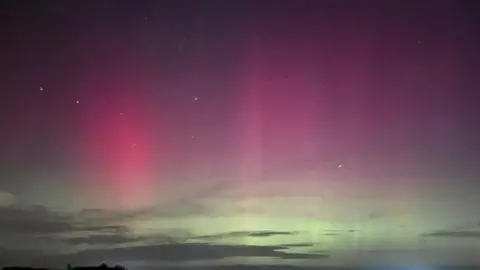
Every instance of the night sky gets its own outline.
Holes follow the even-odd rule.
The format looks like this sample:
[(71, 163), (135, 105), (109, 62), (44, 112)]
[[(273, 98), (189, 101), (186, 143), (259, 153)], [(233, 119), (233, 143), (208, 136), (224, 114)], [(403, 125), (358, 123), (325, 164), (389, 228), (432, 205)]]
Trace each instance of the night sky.
[(0, 266), (15, 264), (63, 268), (67, 263), (87, 265), (105, 262), (142, 270), (170, 266), (215, 266), (252, 265), (323, 266), (356, 266), (407, 265), (421, 270), (438, 265), (480, 265), (480, 165), (479, 93), (480, 85), (480, 3), (460, 0), (402, 1), (382, 0), (292, 1), (183, 1), (51, 1), (2, 0), (0, 10)]

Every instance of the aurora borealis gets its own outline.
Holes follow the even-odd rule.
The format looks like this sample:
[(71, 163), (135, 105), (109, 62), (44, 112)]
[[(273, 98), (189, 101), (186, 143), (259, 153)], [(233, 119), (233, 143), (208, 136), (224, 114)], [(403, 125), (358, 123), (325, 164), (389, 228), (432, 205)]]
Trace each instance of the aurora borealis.
[(0, 107), (0, 266), (16, 264), (60, 268), (68, 263), (85, 265), (105, 262), (145, 270), (174, 266), (233, 267), (238, 264), (298, 267), (357, 267), (404, 266), (408, 269), (433, 269), (437, 266), (479, 266), (480, 232), (478, 150), (477, 97), (479, 66), (479, 5), (468, 1), (189, 1), (91, 1), (3, 1), (0, 13), (2, 97)]

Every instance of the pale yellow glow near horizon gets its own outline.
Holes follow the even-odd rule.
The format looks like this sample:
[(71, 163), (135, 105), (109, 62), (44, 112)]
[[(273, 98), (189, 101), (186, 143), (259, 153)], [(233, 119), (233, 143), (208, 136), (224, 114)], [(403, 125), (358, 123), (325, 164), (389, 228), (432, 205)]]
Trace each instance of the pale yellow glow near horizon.
[(407, 221), (399, 218), (389, 221), (382, 221), (359, 224), (356, 228), (352, 228), (351, 224), (331, 221), (326, 221), (310, 218), (294, 218), (252, 214), (254, 215), (244, 214), (236, 216), (210, 218), (212, 217), (197, 217), (178, 219), (174, 218), (151, 220), (135, 224), (135, 232), (140, 235), (145, 235), (168, 232), (172, 230), (189, 232), (184, 236), (188, 238), (190, 234), (194, 236), (211, 235), (233, 232), (248, 231), (297, 232), (290, 235), (276, 235), (268, 237), (226, 237), (207, 240), (211, 243), (257, 245), (278, 245), (311, 243), (315, 249), (329, 250), (334, 249), (346, 249), (357, 248), (366, 250), (382, 248), (386, 246), (409, 248), (415, 248), (418, 242), (418, 230), (411, 226), (404, 228), (393, 229), (396, 224)]

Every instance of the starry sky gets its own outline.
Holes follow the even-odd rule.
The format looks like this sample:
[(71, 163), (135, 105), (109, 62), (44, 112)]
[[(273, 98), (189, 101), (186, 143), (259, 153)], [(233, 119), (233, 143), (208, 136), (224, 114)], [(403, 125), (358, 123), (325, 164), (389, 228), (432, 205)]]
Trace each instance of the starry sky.
[(407, 269), (431, 269), (435, 266), (480, 265), (479, 160), (478, 96), (480, 67), (480, 6), (476, 1), (432, 0), (255, 1), (251, 0), (159, 1), (63, 1), (3, 0), (0, 9), (0, 226), (0, 266), (16, 264), (62, 268), (66, 263), (83, 264), (115, 263), (134, 269), (147, 270), (173, 266), (212, 267), (227, 269), (272, 265), (276, 267), (346, 267), (415, 266)]

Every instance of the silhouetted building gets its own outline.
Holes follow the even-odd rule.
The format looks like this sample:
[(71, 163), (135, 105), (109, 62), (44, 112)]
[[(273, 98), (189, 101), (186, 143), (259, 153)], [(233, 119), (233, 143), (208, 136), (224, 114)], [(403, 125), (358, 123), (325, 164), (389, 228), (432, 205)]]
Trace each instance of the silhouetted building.
[(14, 266), (10, 267), (3, 267), (3, 270), (48, 270), (48, 268), (40, 268), (24, 267), (19, 267)]
[[(76, 266), (72, 267), (69, 263), (69, 265), (67, 265), (67, 270), (128, 270), (124, 267), (119, 265), (112, 266), (114, 267), (109, 267), (109, 266), (105, 264), (101, 264), (100, 266)], [(25, 270), (23, 269), (9, 269), (12, 270)]]
[[(118, 265), (111, 267), (105, 264), (102, 264), (98, 266), (75, 266), (73, 267), (69, 264), (68, 263), (66, 270), (127, 270), (125, 267)], [(3, 267), (3, 269), (1, 270), (50, 270), (52, 269), (46, 268), (41, 268), (25, 267), (11, 266), (9, 267)]]

